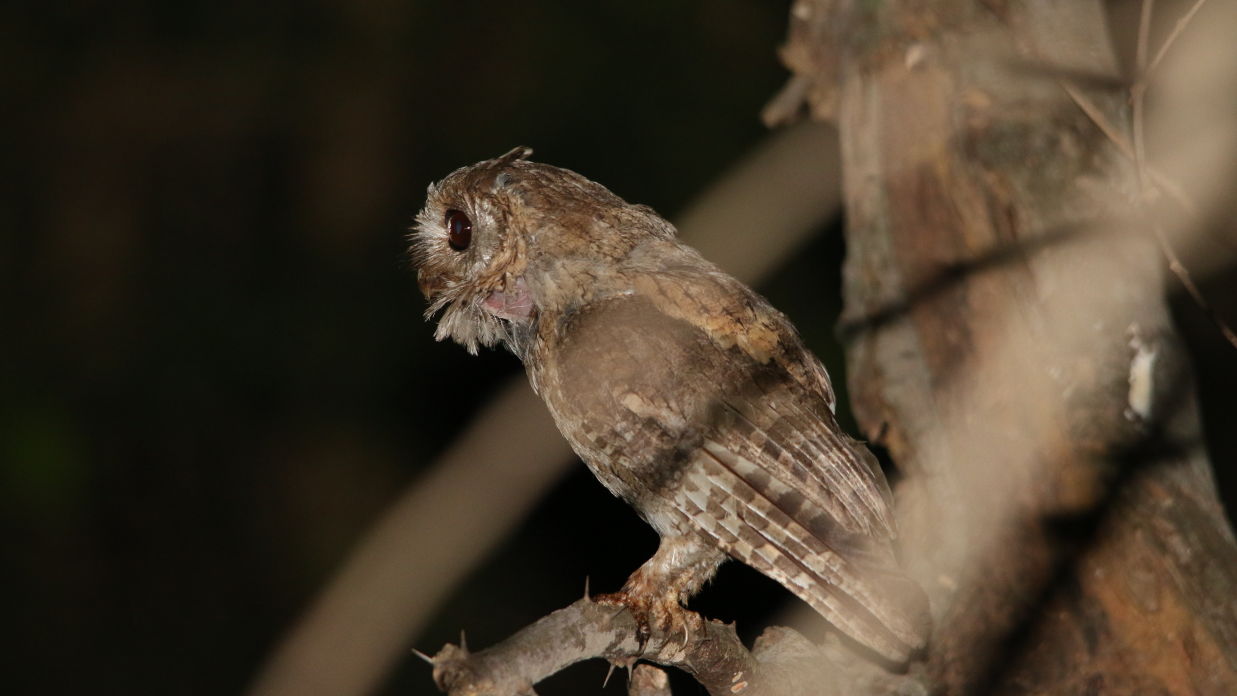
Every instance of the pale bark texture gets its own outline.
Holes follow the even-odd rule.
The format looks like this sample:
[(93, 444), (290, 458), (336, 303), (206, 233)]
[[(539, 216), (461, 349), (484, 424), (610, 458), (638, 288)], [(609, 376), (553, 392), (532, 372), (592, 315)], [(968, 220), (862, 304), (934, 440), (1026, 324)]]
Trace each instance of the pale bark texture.
[(1066, 92), (1078, 89), (1111, 123), (1128, 129), (1126, 94), (1120, 90), (1100, 2), (993, 0), (824, 0), (796, 2), (784, 57), (796, 75), (791, 91), (804, 95), (815, 116), (837, 121), (841, 138), (848, 226), (844, 323), (852, 406), (868, 440), (886, 447), (902, 478), (897, 488), (903, 560), (930, 594), (936, 626), (921, 678), (930, 690), (952, 694), (1237, 694), (1237, 545), (1217, 498), (1200, 434), (1189, 370), (1164, 305), (1164, 261), (1146, 227), (1135, 166)]

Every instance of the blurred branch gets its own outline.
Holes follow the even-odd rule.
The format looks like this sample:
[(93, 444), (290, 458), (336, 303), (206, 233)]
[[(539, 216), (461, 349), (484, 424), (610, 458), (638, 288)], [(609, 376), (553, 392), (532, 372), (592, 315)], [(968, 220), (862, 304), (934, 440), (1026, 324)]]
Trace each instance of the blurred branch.
[[(1194, 4), (1176, 23), (1173, 30), (1163, 43), (1152, 61), (1143, 71), (1143, 78), (1147, 79), (1154, 74), (1172, 46), (1207, 0), (1196, 0)], [(1140, 68), (1145, 65), (1140, 59)]]
[[(1120, 152), (1133, 162), (1137, 163), (1141, 161), (1142, 156), (1136, 146), (1131, 144), (1109, 121), (1099, 108), (1075, 85), (1062, 79), (1061, 86), (1074, 103), (1084, 112), (1095, 126), (1117, 147)], [(1162, 173), (1151, 167), (1143, 167), (1144, 176), (1156, 185), (1158, 189), (1175, 201), (1184, 213), (1192, 216), (1197, 214), (1196, 206), (1176, 183)]]
[[(843, 148), (848, 220), (845, 286), (850, 394), (861, 427), (886, 446), (904, 477), (895, 491), (904, 562), (930, 595), (937, 624), (923, 667), (933, 689), (951, 693), (1147, 693), (1181, 688), (1183, 693), (1230, 693), (1237, 681), (1233, 656), (1237, 610), (1228, 599), (1237, 577), (1233, 537), (1212, 486), (1186, 366), (1161, 294), (1162, 262), (1149, 234), (1097, 235), (1095, 230), (1146, 225), (1137, 206), (1137, 153), (1111, 124), (1123, 122), (1123, 95), (1111, 89), (1088, 95), (1067, 84), (1075, 109), (1048, 81), (1009, 67), (1050, 54), (1079, 74), (1115, 73), (1115, 60), (1105, 52), (1105, 15), (1099, 2), (1000, 3), (981, 0), (891, 1), (872, 6), (801, 0), (795, 14), (822, 27), (792, 32), (792, 40), (832, 44), (801, 46), (787, 54), (821, 57), (806, 80), (838, 77), (837, 115)], [(1196, 165), (1197, 179), (1231, 182), (1228, 171)]]
[[(1177, 23), (1173, 31), (1165, 41), (1151, 66), (1147, 65), (1148, 45), (1154, 0), (1143, 0), (1139, 22), (1136, 55), (1138, 78), (1130, 88), (1134, 149), (1140, 194), (1139, 203), (1145, 210), (1147, 198), (1145, 192), (1148, 175), (1145, 138), (1145, 96), (1152, 72), (1206, 0), (1198, 0)], [(1163, 227), (1153, 215), (1149, 215), (1148, 220), (1160, 248), (1169, 264), (1169, 268), (1195, 303), (1201, 308), (1217, 329), (1233, 347), (1237, 349), (1237, 336), (1206, 299), (1181, 260)]]
[[(363, 538), (346, 562), (277, 649), (251, 688), (252, 696), (358, 696), (370, 692), (379, 683), (446, 594), (509, 533), (574, 460), (543, 407), (522, 378), (508, 383), (421, 480), (414, 483)], [(805, 124), (774, 134), (742, 160), (682, 214), (679, 226), (682, 236), (725, 269), (750, 282), (772, 271), (838, 210), (840, 197), (835, 130), (818, 124)]]
[(1168, 238), (1166, 233), (1161, 225), (1153, 220), (1151, 224), (1161, 250), (1168, 262), (1169, 268), (1196, 305), (1203, 311), (1214, 326), (1233, 348), (1237, 348), (1237, 335), (1224, 319), (1208, 301), (1194, 281), (1192, 275), (1183, 263)]
[(358, 695), (370, 692), (404, 651), (409, 634), (420, 626), (461, 577), (521, 519), (532, 502), (561, 475), (570, 454), (540, 402), (522, 380), (507, 386), (486, 406), (426, 475), (410, 486), (373, 527), (274, 654), (250, 692), (256, 695)]
[[(1114, 146), (1135, 164), (1140, 192), (1137, 203), (1143, 209), (1149, 227), (1171, 271), (1187, 293), (1229, 343), (1237, 349), (1237, 335), (1206, 299), (1178, 254), (1164, 228), (1146, 209), (1148, 198), (1146, 190), (1149, 184), (1175, 201), (1184, 213), (1191, 217), (1197, 217), (1197, 207), (1178, 184), (1148, 164), (1146, 156), (1145, 95), (1150, 83), (1151, 76), (1172, 45), (1206, 1), (1198, 0), (1177, 23), (1149, 66), (1147, 62), (1149, 36), (1155, 0), (1143, 0), (1140, 10), (1136, 48), (1137, 77), (1129, 87), (1131, 114), (1132, 143), (1117, 129), (1091, 99), (1084, 94), (1070, 74), (1089, 74), (1076, 68), (1040, 70), (1057, 76), (1062, 89)], [(1023, 47), (1038, 58), (1040, 64), (1044, 64), (1037, 50), (1025, 43)], [(1206, 67), (1202, 72), (1217, 72)], [(1093, 84), (1101, 80), (1090, 79)]]
[(757, 283), (780, 266), (814, 233), (841, 210), (841, 177), (836, 129), (819, 123), (802, 123), (775, 133), (742, 160), (677, 217), (677, 224), (682, 238), (729, 273), (747, 283)]

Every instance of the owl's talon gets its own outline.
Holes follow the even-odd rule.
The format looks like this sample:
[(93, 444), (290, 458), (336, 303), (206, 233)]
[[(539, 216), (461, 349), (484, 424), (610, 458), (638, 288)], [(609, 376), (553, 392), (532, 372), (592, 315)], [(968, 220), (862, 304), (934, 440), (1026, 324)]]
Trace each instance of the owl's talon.
[(631, 614), (636, 624), (636, 635), (638, 643), (638, 652), (643, 654), (649, 646), (653, 634), (652, 617), (652, 603), (625, 591), (615, 593), (600, 595), (595, 598), (596, 603), (615, 605), (619, 609), (614, 613), (614, 617), (626, 610)]
[[(693, 635), (703, 631), (703, 620), (699, 615), (684, 608), (676, 600), (660, 597), (650, 598), (625, 590), (617, 593), (601, 595), (594, 599), (599, 603), (615, 605), (620, 608), (615, 616), (625, 610), (630, 612), (636, 624), (636, 633), (639, 655), (648, 652), (656, 634), (658, 639), (653, 651), (659, 652), (668, 646), (676, 645), (678, 651), (685, 650), (691, 642)], [(677, 640), (680, 634), (682, 638), (681, 643)]]

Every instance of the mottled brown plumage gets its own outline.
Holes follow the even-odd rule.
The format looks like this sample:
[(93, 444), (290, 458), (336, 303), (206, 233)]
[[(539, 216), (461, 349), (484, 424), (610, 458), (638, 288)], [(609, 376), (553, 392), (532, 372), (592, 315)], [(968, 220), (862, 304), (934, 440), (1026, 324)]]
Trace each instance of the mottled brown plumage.
[(635, 573), (618, 595), (664, 619), (699, 589), (728, 555), (782, 583), (846, 634), (889, 659), (903, 662), (924, 644), (928, 624), (921, 591), (899, 573), (891, 547), (895, 535), (887, 486), (871, 454), (837, 428), (830, 378), (785, 317), (754, 292), (678, 241), (672, 226), (647, 207), (630, 204), (576, 173), (526, 160), (529, 151), (521, 147), (504, 156), (457, 170), (431, 189), (412, 236), (413, 255), (432, 316), (440, 313), (436, 337), (452, 338), (474, 353), (480, 345), (504, 344), (524, 362), (529, 378), (573, 448), (609, 490), (628, 502), (662, 537), (658, 553)]

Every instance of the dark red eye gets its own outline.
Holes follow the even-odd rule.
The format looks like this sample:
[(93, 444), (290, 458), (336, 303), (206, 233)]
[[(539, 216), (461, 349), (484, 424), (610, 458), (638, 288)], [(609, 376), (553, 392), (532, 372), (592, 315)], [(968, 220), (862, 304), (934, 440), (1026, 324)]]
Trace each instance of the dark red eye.
[(472, 222), (464, 212), (452, 209), (446, 212), (445, 222), (448, 233), (447, 237), (449, 246), (456, 251), (463, 251), (470, 245), (472, 233)]

